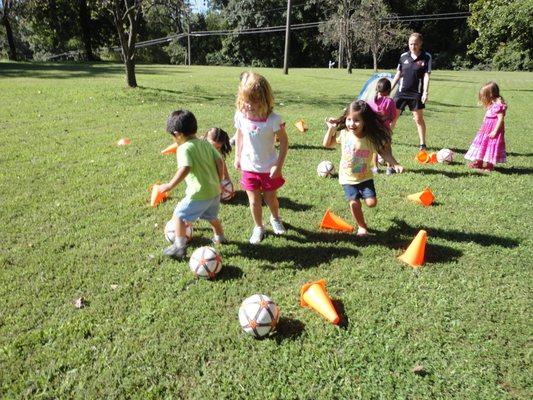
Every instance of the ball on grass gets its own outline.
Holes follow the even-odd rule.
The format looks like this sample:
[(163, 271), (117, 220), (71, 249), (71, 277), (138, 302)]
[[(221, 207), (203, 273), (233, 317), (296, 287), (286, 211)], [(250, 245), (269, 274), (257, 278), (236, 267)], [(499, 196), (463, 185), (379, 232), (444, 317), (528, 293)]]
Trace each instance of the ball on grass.
[(243, 331), (257, 338), (261, 338), (267, 336), (276, 329), (279, 319), (280, 313), (279, 308), (271, 298), (265, 295), (260, 294), (256, 294), (249, 297), (243, 301), (239, 309), (239, 321)]
[(196, 249), (192, 254), (189, 261), (189, 267), (196, 277), (207, 279), (214, 279), (215, 277), (220, 271), (222, 267), (222, 258), (214, 248), (208, 246), (204, 246)]
[(318, 164), (317, 169), (317, 174), (322, 177), (331, 177), (335, 172), (335, 168), (332, 162), (328, 161), (323, 161)]
[[(165, 238), (168, 242), (173, 243), (174, 243), (176, 235), (175, 232), (175, 224), (173, 220), (170, 220), (166, 223), (164, 232), (165, 234)], [(192, 240), (193, 230), (193, 229), (191, 224), (186, 224), (186, 233), (187, 243), (188, 243)]]
[(440, 163), (444, 163), (448, 164), (452, 162), (453, 162), (454, 156), (454, 152), (449, 149), (445, 148), (440, 150), (437, 153), (437, 161)]

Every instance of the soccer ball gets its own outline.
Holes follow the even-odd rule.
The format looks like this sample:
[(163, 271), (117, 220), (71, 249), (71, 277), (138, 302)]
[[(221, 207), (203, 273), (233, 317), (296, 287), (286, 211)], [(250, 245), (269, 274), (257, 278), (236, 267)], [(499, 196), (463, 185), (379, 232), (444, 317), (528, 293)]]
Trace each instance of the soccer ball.
[(276, 329), (279, 319), (280, 313), (279, 308), (272, 299), (265, 295), (256, 294), (249, 297), (243, 301), (239, 309), (239, 321), (243, 331), (257, 338), (265, 337)]
[(453, 162), (454, 154), (455, 153), (451, 150), (446, 148), (439, 150), (437, 154), (437, 161), (440, 163), (449, 163)]
[(196, 277), (207, 279), (213, 279), (222, 267), (222, 258), (214, 248), (208, 246), (204, 246), (195, 250), (192, 254), (189, 261), (189, 267)]
[[(174, 221), (171, 219), (166, 223), (164, 232), (165, 234), (165, 238), (168, 242), (173, 243), (174, 243), (175, 239), (175, 228)], [(187, 223), (186, 226), (186, 233), (187, 243), (188, 243), (192, 240), (193, 230), (192, 225)]]
[(221, 183), (221, 201), (228, 201), (231, 199), (235, 196), (235, 192), (234, 187), (230, 179), (224, 179)]
[(324, 177), (331, 177), (335, 172), (335, 168), (333, 164), (329, 161), (321, 161), (317, 167), (317, 172), (319, 176)]

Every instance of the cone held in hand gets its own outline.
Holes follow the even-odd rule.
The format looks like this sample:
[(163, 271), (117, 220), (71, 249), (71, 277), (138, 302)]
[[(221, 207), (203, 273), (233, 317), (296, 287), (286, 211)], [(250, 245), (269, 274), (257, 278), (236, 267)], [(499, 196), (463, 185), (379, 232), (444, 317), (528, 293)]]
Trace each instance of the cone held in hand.
[(158, 184), (154, 184), (151, 188), (152, 190), (151, 195), (151, 199), (150, 203), (151, 207), (156, 207), (158, 204), (167, 199), (168, 195), (168, 192), (160, 192), (159, 189), (160, 185)]
[(325, 286), (326, 283), (324, 279), (317, 281), (304, 284), (300, 291), (300, 303), (301, 307), (308, 307), (312, 308), (332, 323), (337, 325), (340, 321), (340, 318), (337, 313), (330, 298), (327, 293)]
[(172, 144), (163, 150), (162, 149), (161, 154), (166, 155), (170, 154), (174, 154), (177, 152), (178, 144), (176, 143), (174, 143)]
[(354, 227), (330, 211), (330, 209), (327, 209), (325, 214), (320, 225), (320, 228), (325, 229), (331, 229), (346, 232), (353, 232)]
[(420, 230), (405, 252), (397, 258), (412, 266), (413, 268), (417, 268), (423, 265), (425, 261), (425, 250), (427, 238), (427, 232), (424, 230)]
[(426, 188), (421, 192), (420, 192), (413, 194), (407, 196), (408, 199), (422, 205), (427, 206), (431, 205), (433, 202), (435, 198), (434, 194), (431, 192), (430, 188)]

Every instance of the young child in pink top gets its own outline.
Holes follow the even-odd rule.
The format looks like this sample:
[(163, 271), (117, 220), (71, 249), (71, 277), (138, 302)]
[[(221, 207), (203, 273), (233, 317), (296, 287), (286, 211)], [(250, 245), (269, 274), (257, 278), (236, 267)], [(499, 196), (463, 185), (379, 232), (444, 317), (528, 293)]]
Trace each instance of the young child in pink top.
[[(372, 109), (375, 112), (383, 119), (385, 126), (391, 130), (391, 135), (394, 126), (394, 122), (396, 118), (397, 112), (394, 100), (389, 97), (391, 90), (391, 84), (388, 78), (384, 77), (379, 79), (376, 85), (376, 94), (373, 99), (368, 102), (368, 104)], [(378, 155), (374, 152), (373, 159), (373, 166), (372, 171), (375, 175), (378, 171)], [(387, 163), (386, 175), (391, 175), (394, 171), (392, 167)]]

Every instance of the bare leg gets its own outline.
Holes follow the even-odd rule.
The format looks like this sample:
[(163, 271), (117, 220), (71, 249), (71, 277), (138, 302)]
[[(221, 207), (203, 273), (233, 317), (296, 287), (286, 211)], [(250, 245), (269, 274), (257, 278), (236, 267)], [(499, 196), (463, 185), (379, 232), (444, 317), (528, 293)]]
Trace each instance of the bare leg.
[(418, 109), (420, 110), (414, 110), (413, 113), (413, 118), (417, 127), (420, 145), (425, 144), (426, 144), (425, 140), (426, 134), (426, 126), (425, 121), (423, 115), (423, 109)]
[(279, 219), (279, 202), (277, 196), (277, 192), (275, 189), (274, 191), (270, 191), (266, 192), (263, 193), (264, 199), (266, 203), (269, 208), (272, 215), (275, 219)]
[(255, 225), (261, 227), (263, 226), (262, 217), (262, 198), (260, 190), (255, 190), (251, 191), (247, 190), (246, 192), (248, 196), (250, 207), (251, 212)]
[(375, 197), (370, 197), (372, 198), (368, 198), (364, 199), (365, 203), (367, 207), (372, 208), (376, 206), (377, 204), (377, 198)]
[(211, 225), (215, 236), (223, 236), (224, 234), (223, 228), (221, 223), (219, 219), (214, 219), (216, 220), (210, 220), (209, 222)]
[(355, 200), (350, 200), (349, 203), (350, 210), (352, 214), (352, 215), (356, 221), (359, 228), (358, 231), (358, 235), (361, 230), (361, 232), (365, 231), (366, 232), (367, 227), (362, 210), (361, 204), (359, 199)]

